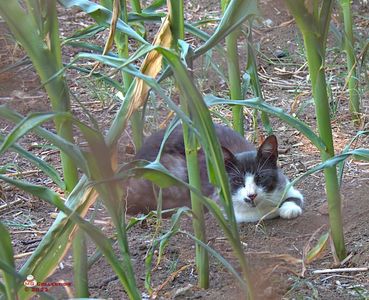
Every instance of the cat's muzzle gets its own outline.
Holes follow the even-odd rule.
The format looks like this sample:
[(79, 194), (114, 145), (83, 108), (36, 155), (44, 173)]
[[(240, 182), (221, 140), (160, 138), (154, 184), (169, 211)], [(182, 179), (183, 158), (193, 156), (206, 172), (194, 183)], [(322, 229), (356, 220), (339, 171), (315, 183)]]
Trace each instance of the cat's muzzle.
[(256, 195), (251, 195), (249, 196), (244, 198), (244, 202), (248, 204), (253, 207), (256, 207), (255, 201), (254, 201), (256, 197)]

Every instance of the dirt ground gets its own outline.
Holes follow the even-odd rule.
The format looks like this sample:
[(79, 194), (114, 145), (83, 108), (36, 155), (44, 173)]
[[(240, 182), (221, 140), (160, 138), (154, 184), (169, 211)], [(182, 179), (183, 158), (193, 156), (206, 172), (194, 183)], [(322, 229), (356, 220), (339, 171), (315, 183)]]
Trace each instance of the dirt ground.
[[(369, 267), (369, 163), (349, 159), (346, 164), (342, 186), (345, 241), (349, 255), (346, 261), (340, 265), (335, 264), (329, 245), (320, 257), (310, 264), (303, 266), (301, 261), (310, 245), (314, 244), (319, 237), (328, 230), (328, 214), (322, 173), (311, 175), (297, 185), (304, 195), (306, 204), (303, 215), (293, 220), (274, 219), (257, 224), (240, 224), (239, 229), (244, 250), (252, 270), (252, 280), (258, 299), (369, 299), (369, 271), (363, 271), (314, 274), (314, 271), (335, 267), (344, 268), (358, 268)], [(263, 0), (261, 4), (261, 19), (256, 22), (253, 37), (258, 53), (260, 79), (266, 101), (296, 115), (303, 121), (315, 128), (316, 124), (310, 88), (307, 79), (308, 72), (303, 55), (302, 40), (291, 17), (281, 1)], [(152, 285), (159, 299), (240, 299), (242, 295), (236, 280), (217, 260), (211, 257), (210, 276), (210, 288), (206, 290), (198, 289), (194, 257), (194, 242), (185, 235), (177, 235), (171, 239), (161, 262), (152, 275)], [(55, 218), (55, 209), (48, 205), (0, 181), (0, 219), (10, 230), (18, 266), (22, 265), (36, 247)], [(330, 34), (327, 63), (327, 76), (332, 99), (333, 136), (336, 150), (338, 154), (358, 131), (351, 123), (348, 107), (348, 95), (344, 89), (345, 57), (338, 49), (336, 40)], [(0, 74), (0, 104), (6, 104), (23, 114), (36, 111), (49, 111), (50, 106), (44, 91), (40, 88), (38, 79), (30, 64), (25, 60), (18, 68)], [(273, 117), (272, 123), (281, 147), (280, 165), (287, 175), (293, 178), (320, 162), (319, 153), (309, 141), (299, 133)], [(111, 90), (74, 71), (68, 71), (67, 76), (71, 91), (94, 115), (103, 129), (107, 128), (119, 104)], [(129, 233), (129, 242), (138, 285), (145, 299), (145, 257), (156, 229), (154, 221), (150, 220), (134, 227)], [(102, 257), (89, 270), (89, 285), (92, 298), (127, 299), (123, 289), (107, 262)], [(8, 152), (0, 158), (0, 164), (8, 175), (52, 188), (58, 191), (54, 183), (13, 152)], [(205, 68), (206, 59), (199, 59), (195, 64), (195, 77), (203, 92), (224, 95), (226, 85), (212, 68)], [(19, 141), (21, 145), (60, 170), (60, 163), (57, 150), (36, 136), (31, 134)], [(229, 244), (209, 213), (206, 217), (208, 244), (238, 268)], [(12, 39), (5, 27), (4, 22), (0, 20), (0, 68), (16, 62), (25, 55)], [(218, 17), (220, 13), (219, 0), (188, 1), (185, 8), (187, 20), (192, 21), (205, 17)], [(76, 9), (72, 12), (59, 8), (62, 36), (69, 36), (77, 29), (92, 22)], [(368, 40), (369, 8), (354, 0), (355, 35), (360, 41)], [(68, 253), (49, 281), (60, 281), (73, 282), (71, 253)], [(98, 210), (96, 222), (109, 237), (115, 234), (106, 210), (101, 206), (93, 208)], [(134, 150), (128, 128), (121, 141), (120, 150), (122, 162), (131, 159)], [(368, 130), (369, 93), (367, 88), (362, 91), (362, 108), (365, 118), (360, 130)], [(150, 116), (145, 127), (145, 133), (153, 132), (165, 115), (159, 106), (159, 117)], [(70, 298), (69, 291), (54, 286), (49, 292), (58, 299)], [(245, 36), (240, 38), (240, 60), (242, 69), (246, 64)], [(356, 148), (369, 148), (369, 137), (361, 137), (352, 145)], [(77, 50), (66, 46), (63, 50), (63, 60), (67, 63)], [(73, 112), (82, 120), (88, 120), (77, 102), (72, 103)], [(0, 132), (3, 136), (11, 130), (11, 125), (0, 118)], [(186, 216), (181, 223), (182, 230), (192, 232), (191, 220)], [(250, 116), (246, 110), (245, 119), (249, 137), (252, 129)], [(217, 62), (221, 70), (226, 63), (214, 53), (213, 61)], [(101, 45), (107, 32), (100, 34), (96, 42)], [(91, 255), (95, 250), (94, 244), (89, 243), (88, 251)], [(332, 22), (338, 27), (339, 16), (335, 14)], [(163, 223), (163, 231), (170, 225), (170, 219)], [(46, 128), (52, 128), (53, 124), (46, 124)], [(196, 45), (197, 40), (187, 39)], [(361, 78), (363, 86), (367, 79)]]

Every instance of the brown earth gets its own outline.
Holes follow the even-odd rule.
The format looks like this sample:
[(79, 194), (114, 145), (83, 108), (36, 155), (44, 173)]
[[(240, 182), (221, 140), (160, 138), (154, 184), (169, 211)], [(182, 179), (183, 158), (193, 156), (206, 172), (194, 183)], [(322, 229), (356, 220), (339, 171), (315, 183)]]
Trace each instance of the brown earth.
[[(328, 219), (323, 176), (319, 173), (308, 177), (297, 185), (305, 197), (306, 206), (303, 216), (290, 221), (278, 219), (263, 222), (259, 224), (240, 224), (239, 229), (245, 253), (252, 268), (252, 280), (259, 299), (369, 299), (369, 272), (342, 272), (314, 274), (314, 270), (337, 267), (329, 246), (317, 260), (303, 268), (301, 261), (310, 245), (314, 245), (317, 239), (328, 230)], [(260, 77), (266, 101), (296, 115), (311, 126), (315, 126), (314, 108), (311, 99), (310, 87), (306, 80), (308, 74), (303, 55), (302, 40), (282, 1), (261, 1), (262, 18), (255, 24), (254, 37), (256, 46), (259, 50)], [(196, 287), (197, 281), (194, 258), (194, 243), (187, 235), (179, 234), (171, 239), (160, 264), (152, 274), (152, 286), (157, 289), (158, 298), (195, 299), (240, 299), (242, 295), (235, 278), (215, 259), (211, 257), (210, 278), (210, 289), (203, 290)], [(368, 224), (369, 204), (369, 163), (348, 159), (342, 186), (345, 241), (350, 258), (340, 268), (357, 267), (369, 267), (369, 228)], [(2, 182), (0, 188), (0, 219), (11, 231), (14, 250), (17, 256), (17, 265), (21, 266), (38, 244), (53, 220), (54, 208)], [(26, 62), (21, 67), (0, 74), (0, 104), (5, 103), (22, 114), (37, 111), (48, 111), (50, 107), (46, 96), (31, 66)], [(336, 41), (330, 35), (327, 65), (327, 77), (333, 97), (333, 133), (337, 154), (358, 131), (351, 123), (348, 111), (348, 99), (343, 87), (345, 70), (344, 56), (338, 50)], [(276, 119), (271, 119), (283, 152), (280, 156), (280, 165), (292, 179), (320, 162), (319, 153), (305, 137)], [(71, 70), (67, 75), (72, 92), (94, 115), (102, 128), (106, 129), (118, 106), (117, 99), (112, 99), (113, 91)], [(129, 234), (130, 249), (140, 291), (144, 292), (145, 265), (144, 260), (156, 230), (155, 220), (148, 220), (134, 227)], [(99, 298), (124, 299), (126, 295), (110, 267), (104, 259), (98, 259), (89, 272), (89, 285), (92, 297)], [(58, 190), (54, 183), (13, 152), (7, 152), (0, 159), (8, 175)], [(224, 94), (225, 84), (213, 69), (205, 67), (206, 59), (199, 59), (195, 65), (195, 76), (204, 93)], [(22, 146), (60, 170), (60, 163), (56, 150), (35, 135), (28, 135), (19, 142)], [(206, 220), (209, 245), (218, 251), (238, 269), (230, 247), (213, 218), (208, 213)], [(5, 28), (4, 23), (0, 21), (0, 68), (13, 63), (24, 56)], [(207, 0), (187, 2), (185, 11), (187, 20), (195, 21), (200, 18), (220, 15), (219, 1)], [(71, 13), (60, 8), (61, 31), (64, 37), (70, 35), (82, 25), (91, 24), (90, 20), (76, 10)], [(368, 8), (354, 1), (355, 33), (360, 41), (368, 38)], [(71, 252), (64, 259), (49, 282), (61, 280), (73, 282)], [(145, 131), (150, 132), (156, 128), (165, 115), (160, 105), (152, 104)], [(95, 206), (97, 212), (96, 222), (107, 236), (114, 236), (114, 230), (105, 209)], [(121, 154), (123, 161), (132, 158), (132, 146), (129, 129), (121, 140)], [(368, 88), (362, 90), (363, 113), (367, 118), (360, 129), (368, 129), (369, 96)], [(58, 299), (71, 297), (67, 290), (54, 287), (49, 292)], [(369, 137), (361, 137), (353, 146), (357, 148), (369, 148)], [(73, 103), (73, 111), (81, 120), (88, 120), (78, 103)], [(63, 58), (67, 63), (77, 50), (65, 46)], [(181, 223), (181, 230), (192, 232), (190, 217), (185, 217)], [(240, 40), (241, 66), (245, 66), (245, 37)], [(225, 63), (222, 57), (214, 53), (213, 60), (223, 72)], [(0, 119), (0, 131), (3, 135), (9, 132), (11, 125)], [(282, 51), (287, 55), (280, 59), (275, 58), (276, 50)], [(249, 137), (251, 132), (250, 116), (246, 116)], [(106, 37), (105, 31), (96, 42), (101, 45)], [(95, 246), (89, 242), (89, 256), (95, 252)], [(171, 221), (165, 220), (163, 230), (169, 227)], [(335, 14), (333, 20), (338, 25), (339, 16)], [(225, 109), (222, 114), (226, 116), (230, 113)], [(367, 78), (362, 77), (363, 87)], [(199, 43), (193, 39), (188, 42)], [(206, 30), (211, 31), (210, 25)]]

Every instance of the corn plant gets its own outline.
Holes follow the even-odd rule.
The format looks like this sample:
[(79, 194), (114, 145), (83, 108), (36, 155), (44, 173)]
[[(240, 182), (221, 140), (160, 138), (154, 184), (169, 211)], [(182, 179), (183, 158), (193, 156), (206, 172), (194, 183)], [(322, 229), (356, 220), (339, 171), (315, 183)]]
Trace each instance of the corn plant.
[[(237, 29), (232, 32), (226, 37), (227, 60), (229, 81), (230, 97), (232, 99), (242, 99), (241, 76), (239, 63), (238, 46), (239, 29)], [(232, 112), (233, 128), (242, 135), (244, 135), (244, 121), (243, 110), (242, 106), (232, 106)], [(225, 11), (230, 1), (226, 0), (220, 2), (223, 13)]]
[[(118, 16), (124, 23), (128, 23), (128, 12), (127, 1), (111, 0), (104, 0), (100, 3), (107, 8), (112, 9), (112, 19), (118, 20)], [(112, 31), (111, 38), (113, 40), (113, 36), (118, 49), (118, 56), (124, 58), (129, 58), (129, 50), (128, 35), (119, 31), (115, 32), (115, 27), (112, 20), (111, 33)], [(141, 147), (143, 139), (142, 130), (141, 113), (138, 111), (132, 115), (131, 120), (131, 124), (133, 140), (137, 151)], [(125, 72), (121, 72), (123, 80), (123, 90), (125, 91), (124, 95), (126, 94), (133, 81), (133, 77), (129, 74)], [(133, 1), (133, 7), (137, 12), (141, 12), (139, 1)]]
[[(334, 156), (334, 150), (330, 117), (329, 104), (324, 66), (327, 34), (328, 32), (333, 1), (312, 2), (296, 1), (286, 0), (286, 3), (297, 24), (303, 35), (312, 87), (312, 92), (314, 100), (318, 126), (318, 132), (326, 147), (320, 151), (322, 160), (326, 161)], [(341, 212), (341, 199), (336, 169), (335, 166), (324, 168), (326, 184), (326, 189), (332, 238), (338, 258), (342, 260), (346, 257)]]
[[(252, 19), (250, 19), (249, 24), (249, 31), (247, 37), (247, 64), (246, 66), (247, 72), (250, 77), (250, 84), (253, 90), (254, 95), (259, 98), (263, 100), (263, 96), (258, 74), (257, 60), (254, 49), (252, 34)], [(264, 127), (269, 136), (273, 133), (268, 116), (265, 112), (261, 111), (261, 119)], [(254, 128), (257, 129), (257, 117), (259, 111), (255, 110), (254, 115), (254, 124), (255, 124)]]
[[(189, 184), (201, 190), (201, 184), (200, 173), (197, 155), (198, 155), (198, 141), (193, 131), (185, 124), (183, 126), (183, 134), (185, 149), (188, 174)], [(177, 49), (178, 41), (184, 39), (184, 22), (183, 1), (170, 1), (170, 19), (171, 31), (173, 35), (173, 48)], [(191, 205), (194, 216), (193, 221), (193, 225), (195, 237), (203, 243), (207, 242), (206, 236), (203, 205), (200, 201), (195, 193), (191, 192)], [(209, 284), (209, 267), (208, 252), (202, 247), (196, 244), (196, 264), (199, 275), (199, 281), (198, 283), (201, 288), (208, 288)], [(191, 118), (190, 108), (189, 107), (182, 95), (180, 100), (183, 111)]]
[(347, 78), (349, 94), (350, 111), (351, 111), (353, 121), (358, 125), (360, 124), (360, 99), (357, 72), (357, 62), (354, 49), (353, 24), (352, 24), (351, 1), (345, 0), (340, 0), (339, 2), (342, 9), (343, 14), (344, 32), (344, 48), (346, 53), (347, 61)]
[[(0, 2), (0, 14), (8, 25), (11, 31), (17, 40), (26, 51), (40, 77), (42, 84), (47, 81), (62, 68), (60, 45), (56, 8), (56, 1), (52, 0), (47, 2), (35, 1), (26, 1), (27, 9), (27, 13), (17, 1), (5, 2)], [(57, 112), (66, 112), (70, 110), (70, 101), (68, 89), (64, 76), (61, 74), (45, 85), (53, 110)], [(66, 192), (71, 192), (78, 180), (77, 171), (72, 161), (62, 151), (61, 156), (65, 186)], [(73, 141), (73, 137), (71, 124), (65, 123), (55, 120), (56, 129), (59, 135), (69, 141)]]

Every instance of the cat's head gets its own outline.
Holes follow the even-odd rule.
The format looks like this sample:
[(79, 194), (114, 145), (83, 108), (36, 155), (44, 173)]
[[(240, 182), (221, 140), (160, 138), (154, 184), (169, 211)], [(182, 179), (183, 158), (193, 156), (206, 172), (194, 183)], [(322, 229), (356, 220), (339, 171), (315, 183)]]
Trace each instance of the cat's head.
[(277, 165), (278, 153), (278, 144), (275, 136), (271, 135), (264, 141), (257, 151), (250, 151), (237, 154), (233, 154), (228, 149), (223, 149), (226, 169), (229, 177), (233, 202), (236, 207), (254, 207), (264, 201), (274, 203), (276, 196), (276, 191), (282, 189), (281, 185), (284, 184), (284, 177)]

